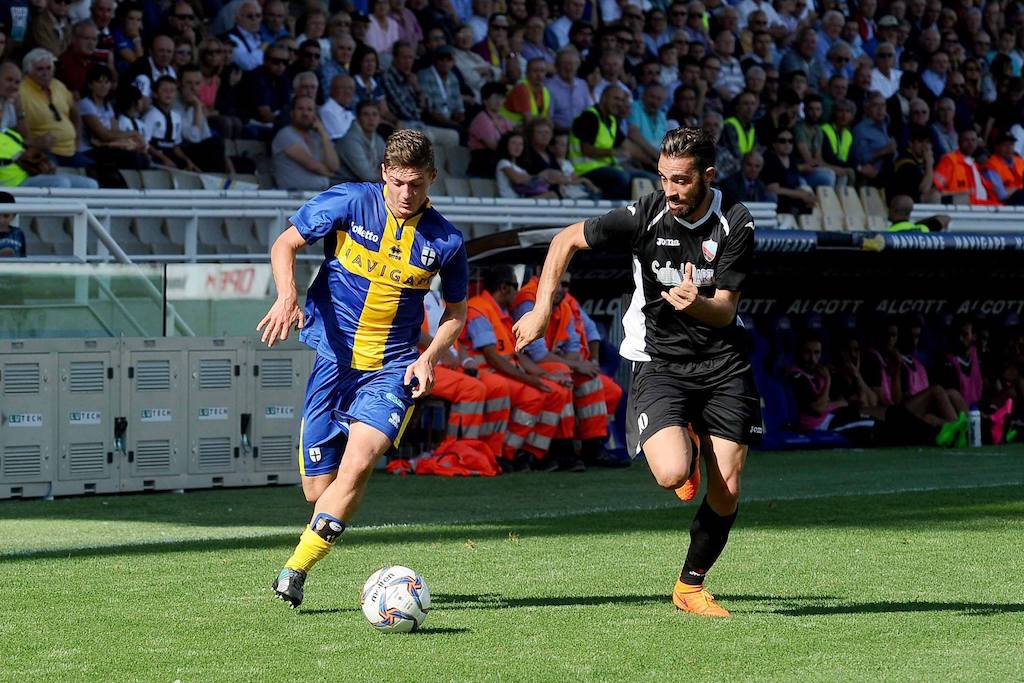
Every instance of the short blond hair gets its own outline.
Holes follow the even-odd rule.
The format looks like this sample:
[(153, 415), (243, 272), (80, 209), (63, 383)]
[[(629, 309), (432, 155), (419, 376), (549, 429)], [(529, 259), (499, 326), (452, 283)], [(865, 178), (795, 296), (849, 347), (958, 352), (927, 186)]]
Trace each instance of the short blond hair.
[(396, 168), (413, 168), (431, 171), (435, 169), (433, 148), (430, 140), (422, 131), (411, 129), (403, 129), (396, 131), (390, 135), (386, 143), (383, 163), (385, 167)]

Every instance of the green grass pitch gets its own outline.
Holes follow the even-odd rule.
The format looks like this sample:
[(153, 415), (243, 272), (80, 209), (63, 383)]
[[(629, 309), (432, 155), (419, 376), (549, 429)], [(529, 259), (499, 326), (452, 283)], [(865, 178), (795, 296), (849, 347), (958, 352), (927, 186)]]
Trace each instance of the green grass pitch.
[[(683, 558), (693, 509), (655, 486), (645, 466), (577, 475), (528, 473), (483, 480), (374, 476), (363, 511), (337, 548), (309, 576), (306, 603), (294, 612), (272, 598), (268, 585), (293, 546), (309, 511), (298, 489), (289, 487), (0, 503), (0, 681), (449, 681), (934, 680), (1022, 680), (1024, 657), (1024, 447), (964, 451), (894, 450), (751, 454), (745, 475), (743, 504), (729, 544), (708, 583), (733, 618), (708, 620), (675, 612), (668, 597)], [(366, 576), (384, 564), (407, 564), (425, 575), (435, 605), (422, 631), (408, 635), (376, 633), (362, 618), (356, 598)]]

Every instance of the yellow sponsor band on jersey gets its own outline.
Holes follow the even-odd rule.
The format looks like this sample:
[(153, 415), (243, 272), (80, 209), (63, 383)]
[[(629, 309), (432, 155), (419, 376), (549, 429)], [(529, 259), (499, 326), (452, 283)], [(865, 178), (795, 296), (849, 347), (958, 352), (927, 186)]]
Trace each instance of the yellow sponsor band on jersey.
[(404, 289), (428, 289), (435, 272), (412, 266), (409, 262), (418, 223), (422, 214), (412, 217), (404, 223), (400, 239), (397, 235), (398, 224), (388, 210), (386, 224), (382, 232), (378, 251), (372, 251), (343, 233), (339, 235), (336, 257), (341, 265), (352, 274), (367, 278), (369, 282), (352, 349), (352, 368), (362, 370), (375, 370), (382, 368), (385, 349)]

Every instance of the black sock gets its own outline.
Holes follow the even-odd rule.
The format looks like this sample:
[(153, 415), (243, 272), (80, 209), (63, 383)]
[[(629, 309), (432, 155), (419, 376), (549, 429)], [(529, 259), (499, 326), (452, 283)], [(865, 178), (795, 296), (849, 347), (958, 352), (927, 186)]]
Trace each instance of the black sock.
[(684, 565), (679, 578), (685, 585), (702, 585), (706, 574), (718, 558), (726, 545), (730, 530), (736, 518), (737, 511), (728, 516), (719, 516), (709, 505), (705, 496), (695, 516), (690, 530), (691, 540)]

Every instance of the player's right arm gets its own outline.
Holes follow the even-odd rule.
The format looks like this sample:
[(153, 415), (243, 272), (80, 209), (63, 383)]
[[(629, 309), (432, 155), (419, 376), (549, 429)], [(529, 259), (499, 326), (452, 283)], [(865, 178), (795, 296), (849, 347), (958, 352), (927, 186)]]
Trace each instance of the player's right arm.
[(341, 184), (324, 191), (303, 204), (295, 214), (290, 217), (290, 226), (276, 239), (271, 251), (271, 261), (278, 297), (268, 313), (257, 326), (257, 331), (263, 331), (261, 341), (271, 346), (277, 341), (286, 341), (290, 328), (295, 324), (300, 330), (305, 322), (303, 310), (299, 307), (294, 276), (295, 256), (299, 249), (312, 244), (333, 232), (347, 230), (352, 203), (360, 200), (359, 191), (349, 184)]
[(523, 315), (514, 326), (516, 337), (516, 351), (521, 352), (531, 343), (543, 336), (551, 317), (555, 289), (566, 271), (571, 260), (576, 251), (589, 248), (584, 232), (584, 222), (578, 222), (560, 231), (552, 241), (540, 276), (534, 309)]
[(576, 251), (590, 248), (632, 249), (633, 240), (644, 217), (644, 200), (639, 200), (633, 204), (615, 209), (602, 216), (573, 224), (559, 232), (552, 241), (540, 276), (534, 309), (522, 317), (514, 326), (516, 337), (516, 351), (520, 351), (544, 334), (551, 317), (555, 290)]
[(293, 224), (276, 239), (271, 251), (271, 265), (277, 291), (277, 299), (267, 314), (256, 327), (257, 331), (262, 331), (261, 341), (271, 347), (277, 341), (285, 341), (293, 324), (298, 329), (302, 329), (304, 322), (304, 312), (298, 304), (297, 292), (294, 275), (296, 252), (307, 245), (305, 239)]

